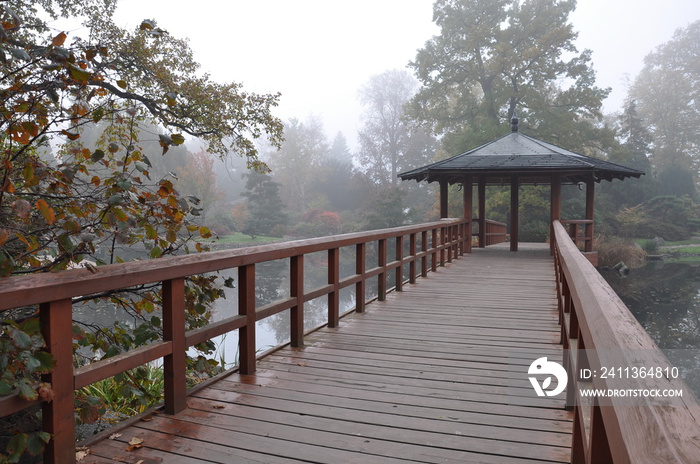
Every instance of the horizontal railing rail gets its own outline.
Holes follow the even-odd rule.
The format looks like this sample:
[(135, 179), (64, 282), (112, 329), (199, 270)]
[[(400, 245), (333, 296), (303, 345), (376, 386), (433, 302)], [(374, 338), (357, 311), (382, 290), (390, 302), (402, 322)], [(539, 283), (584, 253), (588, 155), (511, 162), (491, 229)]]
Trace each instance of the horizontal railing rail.
[[(657, 372), (672, 372), (673, 368), (664, 355), (613, 290), (579, 250), (561, 223), (556, 220), (553, 225), (555, 241), (555, 266), (560, 317), (568, 378), (567, 405), (574, 408), (572, 463), (695, 463), (700, 459), (700, 405), (690, 389), (681, 379), (672, 375), (654, 376), (632, 374), (635, 370), (652, 368)], [(684, 396), (665, 401), (642, 395), (633, 398), (633, 405), (610, 397), (591, 398), (581, 394), (582, 389), (603, 391), (620, 390), (622, 385), (626, 391), (682, 391)], [(613, 369), (613, 376), (602, 374)]]
[[(401, 291), (405, 282), (412, 282), (471, 250), (471, 225), (468, 220), (444, 219), (433, 223), (198, 254), (132, 262), (99, 267), (95, 270), (77, 269), (59, 273), (11, 277), (0, 280), (0, 311), (39, 304), (42, 333), (49, 351), (56, 361), (55, 369), (43, 379), (51, 383), (54, 393), (53, 401), (42, 403), (44, 430), (53, 436), (44, 455), (44, 463), (66, 463), (75, 461), (74, 390), (161, 358), (164, 371), (164, 411), (172, 415), (184, 409), (187, 396), (186, 381), (186, 352), (189, 347), (235, 330), (239, 333), (239, 370), (243, 373), (254, 373), (256, 359), (255, 322), (290, 309), (290, 342), (292, 346), (302, 346), (304, 336), (304, 302), (325, 296), (328, 300), (327, 326), (338, 326), (340, 315), (339, 293), (342, 288), (355, 286), (356, 312), (363, 312), (366, 304), (366, 281), (377, 277), (377, 299), (385, 300), (389, 273), (395, 272), (395, 290)], [(73, 298), (124, 289), (162, 281), (162, 316), (163, 340), (77, 369), (73, 369), (72, 310)], [(185, 331), (185, 279), (189, 276), (236, 268), (238, 273), (238, 314), (195, 330)], [(290, 296), (256, 308), (256, 263), (289, 258)], [(304, 256), (318, 252), (327, 252), (327, 284), (313, 290), (304, 290)], [(21, 400), (15, 393), (0, 399), (0, 418), (38, 403)], [(342, 279), (340, 273), (340, 249), (344, 247), (355, 247), (355, 273)], [(367, 246), (377, 243), (376, 266), (367, 268)], [(395, 240), (395, 256), (388, 257), (388, 240)], [(403, 270), (408, 265), (408, 276)]]

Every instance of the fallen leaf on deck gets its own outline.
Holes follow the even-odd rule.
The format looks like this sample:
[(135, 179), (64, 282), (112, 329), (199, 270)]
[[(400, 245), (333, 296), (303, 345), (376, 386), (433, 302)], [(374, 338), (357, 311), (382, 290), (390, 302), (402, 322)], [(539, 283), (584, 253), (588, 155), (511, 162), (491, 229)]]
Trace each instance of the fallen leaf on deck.
[(134, 437), (129, 441), (129, 445), (126, 449), (126, 451), (133, 451), (142, 447), (143, 447), (143, 439)]
[(223, 409), (226, 407), (223, 405), (214, 405), (213, 408), (216, 409)]
[(83, 448), (76, 448), (76, 456), (75, 458), (77, 463), (83, 459), (90, 454), (90, 450), (85, 447), (81, 447)]
[(305, 367), (307, 366), (307, 364), (303, 362), (299, 362), (298, 365), (298, 366)]
[(141, 421), (145, 422), (149, 422), (153, 420), (153, 417), (151, 416), (146, 416), (141, 419)]
[(121, 437), (123, 435), (120, 433), (115, 433), (109, 436), (109, 438), (110, 440), (114, 440)]

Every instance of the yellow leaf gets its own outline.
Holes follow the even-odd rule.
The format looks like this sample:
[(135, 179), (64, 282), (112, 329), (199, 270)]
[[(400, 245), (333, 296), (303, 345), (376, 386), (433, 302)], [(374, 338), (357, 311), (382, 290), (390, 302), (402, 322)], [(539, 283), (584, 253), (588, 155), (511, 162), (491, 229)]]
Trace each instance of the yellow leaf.
[(124, 80), (117, 80), (117, 84), (120, 88), (125, 89), (127, 88), (127, 82)]
[(39, 199), (36, 203), (37, 207), (44, 217), (44, 218), (49, 225), (52, 225), (55, 221), (55, 212), (43, 199)]
[(205, 239), (208, 238), (209, 238), (212, 236), (212, 232), (206, 227), (201, 227), (200, 230), (200, 236)]

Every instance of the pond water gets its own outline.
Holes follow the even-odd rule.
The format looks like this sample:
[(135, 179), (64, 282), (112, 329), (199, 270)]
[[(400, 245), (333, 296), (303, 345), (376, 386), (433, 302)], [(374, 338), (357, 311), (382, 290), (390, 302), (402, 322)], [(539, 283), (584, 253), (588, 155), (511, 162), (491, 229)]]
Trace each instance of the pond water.
[(651, 261), (645, 267), (631, 270), (628, 276), (622, 276), (612, 270), (604, 270), (600, 272), (627, 306), (654, 341), (664, 352), (671, 363), (679, 368), (684, 379), (698, 397), (700, 394), (700, 263), (682, 263), (658, 261)]

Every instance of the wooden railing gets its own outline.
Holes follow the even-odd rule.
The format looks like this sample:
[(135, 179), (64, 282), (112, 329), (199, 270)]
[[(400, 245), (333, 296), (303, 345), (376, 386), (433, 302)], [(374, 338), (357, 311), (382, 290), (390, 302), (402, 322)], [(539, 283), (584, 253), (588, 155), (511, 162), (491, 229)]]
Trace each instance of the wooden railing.
[(593, 252), (593, 232), (594, 220), (562, 220), (561, 223), (564, 227), (568, 227), (568, 233), (575, 245), (578, 247), (581, 242), (583, 245), (583, 251), (588, 252)]
[[(618, 464), (623, 463), (700, 463), (700, 405), (687, 385), (673, 374), (672, 366), (620, 299), (595, 269), (581, 253), (559, 221), (553, 223), (555, 238), (555, 264), (562, 336), (565, 352), (564, 360), (568, 375), (567, 405), (574, 408), (572, 463)], [(683, 391), (683, 397), (668, 398), (636, 397), (625, 402), (609, 397), (590, 398), (581, 394), (582, 389), (613, 390), (622, 388), (628, 390)], [(663, 376), (640, 374), (640, 369), (651, 369)], [(614, 375), (603, 378), (603, 372), (609, 374), (612, 368)]]
[[(326, 296), (328, 301), (328, 327), (338, 326), (340, 316), (339, 294), (341, 289), (355, 286), (357, 312), (364, 311), (366, 300), (366, 281), (371, 278), (378, 278), (377, 298), (383, 301), (387, 292), (388, 273), (395, 272), (395, 290), (401, 291), (405, 281), (411, 283), (471, 249), (471, 226), (468, 220), (445, 219), (434, 223), (239, 249), (126, 263), (99, 267), (94, 274), (81, 268), (56, 274), (41, 274), (0, 279), (0, 311), (32, 305), (39, 305), (42, 332), (49, 351), (56, 360), (55, 370), (45, 378), (54, 388), (53, 402), (42, 404), (44, 430), (53, 436), (44, 455), (44, 462), (64, 464), (75, 461), (74, 390), (161, 358), (164, 370), (164, 411), (172, 415), (184, 409), (186, 400), (186, 352), (189, 347), (235, 330), (239, 331), (239, 370), (244, 373), (254, 373), (256, 364), (255, 322), (290, 309), (290, 337), (292, 346), (302, 346), (305, 332), (303, 302)], [(78, 369), (73, 370), (72, 315), (72, 298), (122, 289), (162, 281), (163, 303), (162, 312), (163, 340)], [(185, 331), (185, 277), (232, 268), (238, 269), (238, 315), (189, 331)], [(256, 308), (256, 263), (288, 258), (290, 262), (290, 297)], [(328, 252), (327, 284), (308, 292), (304, 285), (304, 256), (315, 252)], [(0, 399), (0, 418), (36, 404), (20, 399), (16, 393)], [(355, 247), (355, 273), (345, 278), (340, 277), (340, 249), (344, 247)], [(367, 245), (371, 243), (377, 243), (376, 266), (367, 268)], [(389, 240), (395, 240), (395, 257), (387, 256)], [(408, 264), (408, 276), (403, 274)]]
[(485, 219), (484, 232), (485, 241), (484, 246), (488, 246), (506, 242), (508, 237), (507, 232), (507, 225), (504, 223), (488, 219)]

